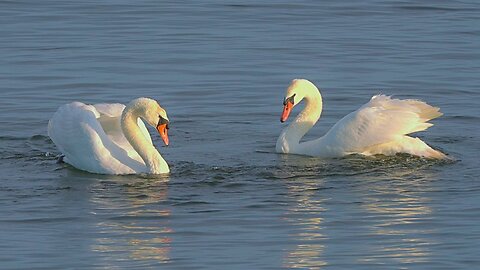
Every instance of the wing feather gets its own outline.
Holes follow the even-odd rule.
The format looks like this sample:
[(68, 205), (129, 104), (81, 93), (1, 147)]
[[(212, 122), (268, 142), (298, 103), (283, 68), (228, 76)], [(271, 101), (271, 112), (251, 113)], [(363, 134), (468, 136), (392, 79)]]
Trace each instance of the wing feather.
[(373, 97), (370, 101), (357, 110), (347, 115), (333, 126), (325, 136), (326, 140), (331, 141), (332, 145), (341, 145), (344, 152), (356, 152), (371, 146), (397, 140), (403, 136), (412, 133), (425, 130), (434, 124), (426, 122), (442, 115), (437, 108), (429, 105), (424, 102), (416, 100), (408, 100), (392, 99), (391, 97), (383, 95), (378, 95)]
[(78, 102), (74, 102), (60, 107), (49, 122), (48, 127), (48, 134), (57, 147), (65, 156), (65, 161), (80, 169), (96, 173), (132, 173), (143, 166), (139, 162), (129, 158), (125, 150), (111, 140), (98, 120), (102, 115), (94, 106), (85, 104)]

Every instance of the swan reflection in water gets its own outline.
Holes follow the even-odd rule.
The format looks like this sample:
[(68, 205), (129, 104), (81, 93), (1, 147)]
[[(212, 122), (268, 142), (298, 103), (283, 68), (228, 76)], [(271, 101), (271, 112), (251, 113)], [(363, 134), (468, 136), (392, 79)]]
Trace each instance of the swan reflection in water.
[(435, 178), (435, 174), (415, 169), (407, 169), (390, 173), (390, 178), (377, 181), (370, 185), (370, 190), (373, 194), (364, 197), (364, 203), (362, 207), (373, 224), (370, 226), (373, 239), (377, 239), (372, 248), (371, 255), (362, 259), (363, 262), (374, 263), (390, 263), (406, 264), (431, 262), (434, 255), (429, 247), (436, 244), (436, 239), (430, 236), (436, 232), (435, 227), (430, 225), (428, 221), (432, 216), (433, 209), (429, 205), (430, 200), (425, 194), (431, 190), (430, 184)]
[(91, 246), (92, 251), (101, 253), (101, 257), (105, 263), (115, 266), (117, 261), (131, 260), (139, 265), (165, 263), (169, 262), (172, 242), (170, 235), (173, 231), (169, 224), (169, 219), (172, 211), (167, 207), (162, 206), (168, 195), (167, 182), (163, 179), (129, 179), (128, 183), (120, 184), (116, 182), (99, 182), (91, 187), (92, 198), (91, 202), (95, 204), (96, 215), (104, 215), (96, 225), (97, 233), (96, 243)]
[(290, 268), (300, 268), (317, 269), (328, 264), (323, 258), (323, 254), (326, 248), (324, 242), (327, 237), (323, 227), (324, 219), (321, 214), (327, 210), (323, 207), (325, 199), (316, 199), (317, 187), (324, 184), (320, 181), (313, 181), (309, 182), (303, 182), (307, 187), (294, 186), (290, 187), (292, 194), (301, 193), (302, 195), (296, 197), (297, 204), (288, 210), (289, 212), (287, 219), (301, 229), (293, 234), (293, 239), (297, 243), (295, 248), (287, 253), (284, 259), (283, 267)]
[(279, 168), (292, 168), (287, 165), (301, 168), (302, 172), (300, 176), (294, 170), (280, 170), (275, 176), (284, 180), (287, 187), (288, 196), (292, 199), (293, 203), (289, 208), (285, 216), (285, 220), (293, 226), (293, 231), (290, 235), (291, 241), (295, 243), (293, 248), (284, 254), (283, 259), (282, 267), (287, 268), (318, 269), (328, 264), (325, 260), (324, 252), (326, 247), (325, 242), (326, 238), (324, 226), (324, 213), (329, 210), (325, 208), (325, 198), (318, 196), (318, 192), (325, 185), (324, 181), (318, 178), (312, 174), (312, 169), (316, 167), (320, 159), (295, 156), (291, 156), (282, 155), (281, 160), (286, 165)]
[[(433, 164), (416, 158), (412, 161), (422, 163), (405, 166), (406, 162), (402, 158), (395, 157), (384, 160), (378, 157), (366, 159), (362, 157), (353, 157), (345, 159), (327, 160), (283, 155), (281, 161), (283, 168), (275, 177), (283, 179), (293, 204), (285, 215), (286, 220), (296, 229), (289, 236), (295, 245), (284, 254), (283, 268), (320, 269), (328, 265), (336, 265), (353, 266), (359, 264), (403, 264), (428, 262), (433, 260), (433, 255), (429, 247), (435, 243), (430, 235), (436, 232), (433, 227), (424, 228), (421, 223), (429, 219), (433, 211), (429, 205), (429, 199), (426, 195), (430, 189), (430, 183), (435, 177), (427, 168)], [(381, 162), (385, 167), (379, 168)]]

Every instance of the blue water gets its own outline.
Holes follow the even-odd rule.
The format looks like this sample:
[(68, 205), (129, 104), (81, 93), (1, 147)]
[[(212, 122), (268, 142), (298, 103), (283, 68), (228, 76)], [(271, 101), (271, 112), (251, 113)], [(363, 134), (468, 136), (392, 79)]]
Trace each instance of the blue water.
[[(480, 5), (475, 1), (244, 1), (58, 1), (0, 0), (0, 269), (410, 269), (473, 269), (480, 264), (480, 165), (478, 155), (480, 148), (480, 89)], [(441, 108), (443, 114), (428, 131), (415, 134), (434, 147), (446, 153), (455, 160), (450, 162), (425, 160), (406, 155), (367, 158), (358, 156), (330, 160), (274, 154), (275, 140), (284, 126), (279, 121), (284, 91), (293, 78), (306, 78), (318, 84), (324, 98), (324, 112), (318, 125), (307, 134), (306, 140), (320, 136), (342, 117), (367, 102), (372, 95), (382, 93), (402, 98), (418, 98)], [(57, 150), (46, 134), (47, 122), (60, 105), (76, 100), (87, 103), (126, 102), (141, 95), (155, 98), (167, 109), (171, 123), (169, 148), (163, 147), (160, 138), (151, 130), (155, 143), (172, 168), (171, 176), (104, 176), (81, 172), (65, 164), (56, 163)]]

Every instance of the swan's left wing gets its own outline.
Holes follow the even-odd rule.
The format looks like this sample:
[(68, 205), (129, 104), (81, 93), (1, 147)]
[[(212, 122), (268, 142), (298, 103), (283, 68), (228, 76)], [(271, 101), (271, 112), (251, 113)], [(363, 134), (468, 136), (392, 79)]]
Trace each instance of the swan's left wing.
[(323, 138), (328, 145), (336, 146), (340, 146), (344, 152), (358, 152), (368, 147), (396, 140), (407, 134), (425, 130), (434, 124), (428, 123), (428, 121), (442, 115), (437, 108), (429, 105), (422, 101), (407, 99), (408, 100), (393, 99), (384, 95), (376, 95), (369, 102), (357, 110), (349, 114), (335, 124)]
[[(130, 156), (139, 156), (136, 152), (131, 146), (129, 142), (126, 139), (121, 128), (121, 116), (125, 106), (124, 104), (114, 103), (102, 103), (93, 105), (99, 114), (98, 116), (98, 120), (107, 135), (117, 144), (121, 147), (127, 150)], [(138, 119), (138, 125), (147, 140), (152, 143), (151, 137), (145, 125), (141, 119)]]
[(134, 173), (137, 168), (142, 164), (128, 158), (126, 151), (111, 141), (107, 136), (98, 120), (100, 114), (93, 106), (84, 104), (79, 102), (74, 102), (60, 107), (49, 122), (48, 127), (48, 134), (57, 147), (65, 156), (65, 160), (72, 165), (80, 169), (91, 172), (113, 174), (122, 173)]

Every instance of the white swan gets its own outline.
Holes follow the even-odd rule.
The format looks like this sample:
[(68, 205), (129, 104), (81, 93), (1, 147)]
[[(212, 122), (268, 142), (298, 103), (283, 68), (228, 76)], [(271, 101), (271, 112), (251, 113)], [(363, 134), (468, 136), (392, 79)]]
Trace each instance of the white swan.
[(169, 173), (169, 166), (153, 145), (150, 135), (141, 119), (157, 129), (166, 145), (169, 143), (167, 130), (169, 122), (166, 112), (156, 101), (148, 98), (140, 98), (132, 100), (127, 106), (121, 104), (103, 104), (87, 105), (79, 102), (75, 102), (61, 106), (48, 123), (48, 134), (57, 147), (64, 156), (64, 161), (79, 169), (93, 173), (106, 174), (136, 174), (141, 173), (156, 174)]
[(373, 155), (377, 154), (390, 155), (397, 153), (405, 153), (428, 158), (447, 158), (444, 154), (432, 148), (418, 138), (414, 138), (406, 135), (411, 133), (425, 130), (434, 124), (426, 122), (443, 114), (439, 112), (439, 108), (433, 107), (421, 101), (409, 99), (405, 100), (393, 99), (384, 95), (376, 95), (367, 103), (355, 111), (347, 115), (335, 124), (324, 136), (314, 140), (300, 143), (301, 138), (310, 130), (320, 117), (322, 110), (322, 97), (316, 86), (308, 80), (302, 79), (297, 79), (292, 81), (286, 92), (281, 122), (286, 121), (293, 107), (305, 99), (305, 107), (291, 124), (282, 131), (276, 143), (276, 152), (281, 153), (287, 153), (323, 157), (339, 157), (355, 153), (365, 155)]

